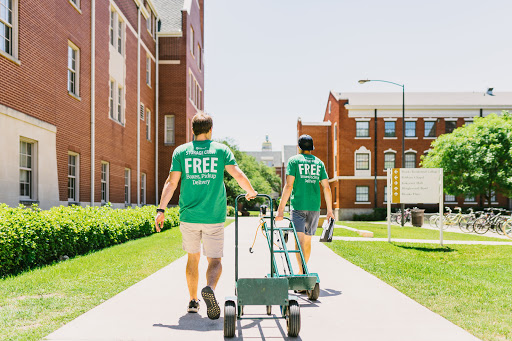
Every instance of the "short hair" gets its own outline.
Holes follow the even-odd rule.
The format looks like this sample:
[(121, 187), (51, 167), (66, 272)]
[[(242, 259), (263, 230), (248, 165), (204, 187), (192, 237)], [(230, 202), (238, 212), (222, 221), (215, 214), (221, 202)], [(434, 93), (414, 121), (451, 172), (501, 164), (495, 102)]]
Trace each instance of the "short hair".
[(192, 128), (194, 135), (198, 136), (198, 135), (207, 133), (211, 130), (213, 123), (211, 116), (205, 113), (199, 112), (192, 118)]

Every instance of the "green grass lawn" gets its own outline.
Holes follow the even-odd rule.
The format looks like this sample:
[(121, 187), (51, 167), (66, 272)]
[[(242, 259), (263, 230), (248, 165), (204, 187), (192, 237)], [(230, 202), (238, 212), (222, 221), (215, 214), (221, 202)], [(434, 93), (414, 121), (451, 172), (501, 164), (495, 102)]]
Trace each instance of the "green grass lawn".
[(471, 245), (460, 245), (441, 248), (434, 244), (418, 244), (375, 242), (371, 243), (361, 242), (336, 241), (327, 244), (334, 252), (393, 286), (408, 296), (483, 340), (512, 340), (512, 246)]
[[(418, 239), (439, 240), (439, 231), (415, 227), (401, 227), (397, 225), (391, 225), (391, 237), (394, 239)], [(387, 225), (362, 222), (352, 222), (344, 221), (335, 223), (362, 230), (372, 231), (374, 234), (374, 238), (387, 238)], [(512, 240), (503, 239), (476, 235), (451, 232), (443, 232), (443, 239), (448, 240), (475, 241), (500, 241), (504, 242)], [(334, 232), (334, 236), (354, 236), (352, 235), (348, 235), (352, 232), (345, 229), (336, 228)], [(355, 236), (359, 236), (355, 231)]]
[(93, 253), (24, 273), (17, 276), (0, 279), (0, 340), (38, 340), (80, 315), (155, 272), (185, 254), (181, 246), (181, 234), (178, 227), (144, 238), (128, 242)]

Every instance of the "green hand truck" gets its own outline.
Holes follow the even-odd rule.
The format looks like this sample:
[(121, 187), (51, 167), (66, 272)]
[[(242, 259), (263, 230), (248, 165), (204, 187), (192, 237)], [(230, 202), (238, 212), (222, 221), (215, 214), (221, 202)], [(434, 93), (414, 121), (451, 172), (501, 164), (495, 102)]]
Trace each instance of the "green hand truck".
[[(272, 199), (267, 195), (258, 193), (258, 197), (263, 197), (269, 199), (270, 221), (270, 229), (265, 222), (264, 227), (269, 244), (270, 254), (270, 274), (265, 278), (238, 278), (238, 202), (244, 195), (237, 196), (235, 200), (235, 296), (230, 297), (226, 297), (224, 308), (224, 337), (235, 337), (236, 320), (249, 319), (275, 319), (282, 318), (286, 319), (288, 336), (295, 337), (299, 335), (301, 325), (300, 312), (300, 308), (295, 295), (289, 295), (288, 290), (298, 288), (305, 288), (313, 290), (319, 276), (313, 276), (307, 272), (303, 256), (299, 246), (299, 251), (302, 257), (305, 275), (298, 275), (288, 276), (279, 274), (275, 257), (274, 242), (274, 231), (280, 230), (274, 226), (273, 207)], [(259, 305), (266, 306), (267, 310), (267, 315), (271, 315), (271, 305), (280, 305), (281, 317), (276, 316), (272, 317), (256, 317), (244, 318), (243, 310), (245, 305)], [(288, 267), (291, 268), (287, 249), (286, 255)], [(280, 240), (283, 241), (283, 231), (279, 231), (281, 237)]]

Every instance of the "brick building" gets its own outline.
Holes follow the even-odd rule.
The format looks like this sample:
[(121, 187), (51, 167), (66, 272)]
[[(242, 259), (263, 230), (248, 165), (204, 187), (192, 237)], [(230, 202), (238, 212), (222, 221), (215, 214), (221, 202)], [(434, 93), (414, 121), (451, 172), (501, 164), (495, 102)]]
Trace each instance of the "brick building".
[[(307, 133), (313, 137), (315, 144), (314, 154), (320, 158), (326, 165), (332, 192), (335, 212), (339, 219), (351, 219), (354, 214), (368, 213), (377, 207), (385, 207), (386, 197), (386, 168), (400, 168), (402, 164), (402, 93), (340, 93), (330, 92), (323, 121), (310, 123), (298, 120), (298, 134)], [(512, 109), (512, 93), (497, 93), (491, 96), (480, 93), (406, 93), (405, 102), (405, 167), (412, 168), (419, 167), (420, 156), (429, 152), (431, 142), (441, 134), (448, 133), (465, 124), (470, 124), (476, 116), (482, 116)], [(449, 206), (483, 206), (482, 198), (458, 197), (445, 195), (445, 203)], [(493, 204), (500, 206), (510, 206), (510, 200), (498, 193), (493, 197)]]
[(203, 104), (203, 1), (167, 0), (51, 0), (45, 1), (13, 0), (0, 2), (0, 149), (0, 202), (12, 205), (38, 203), (43, 208), (74, 203), (85, 205), (112, 202), (115, 207), (156, 203), (170, 166), (170, 157), (175, 146), (191, 140), (189, 119)]

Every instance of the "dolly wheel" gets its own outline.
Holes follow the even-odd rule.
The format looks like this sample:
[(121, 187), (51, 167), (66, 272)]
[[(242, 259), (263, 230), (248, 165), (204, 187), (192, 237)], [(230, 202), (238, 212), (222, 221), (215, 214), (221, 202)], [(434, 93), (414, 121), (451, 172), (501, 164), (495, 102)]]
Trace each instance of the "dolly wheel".
[(230, 338), (235, 336), (236, 313), (236, 306), (234, 302), (232, 301), (227, 301), (225, 302), (224, 311), (224, 336)]
[(320, 292), (320, 290), (319, 283), (316, 283), (314, 288), (312, 289), (314, 290), (307, 290), (307, 295), (309, 299), (313, 301), (318, 299)]
[(272, 313), (272, 306), (268, 305), (266, 307), (266, 311), (267, 315), (271, 315)]
[(288, 336), (291, 337), (297, 337), (299, 334), (301, 325), (300, 314), (300, 308), (298, 303), (294, 300), (290, 300), (289, 303), (289, 308), (287, 312), (287, 316), (286, 318), (287, 324), (287, 328)]

